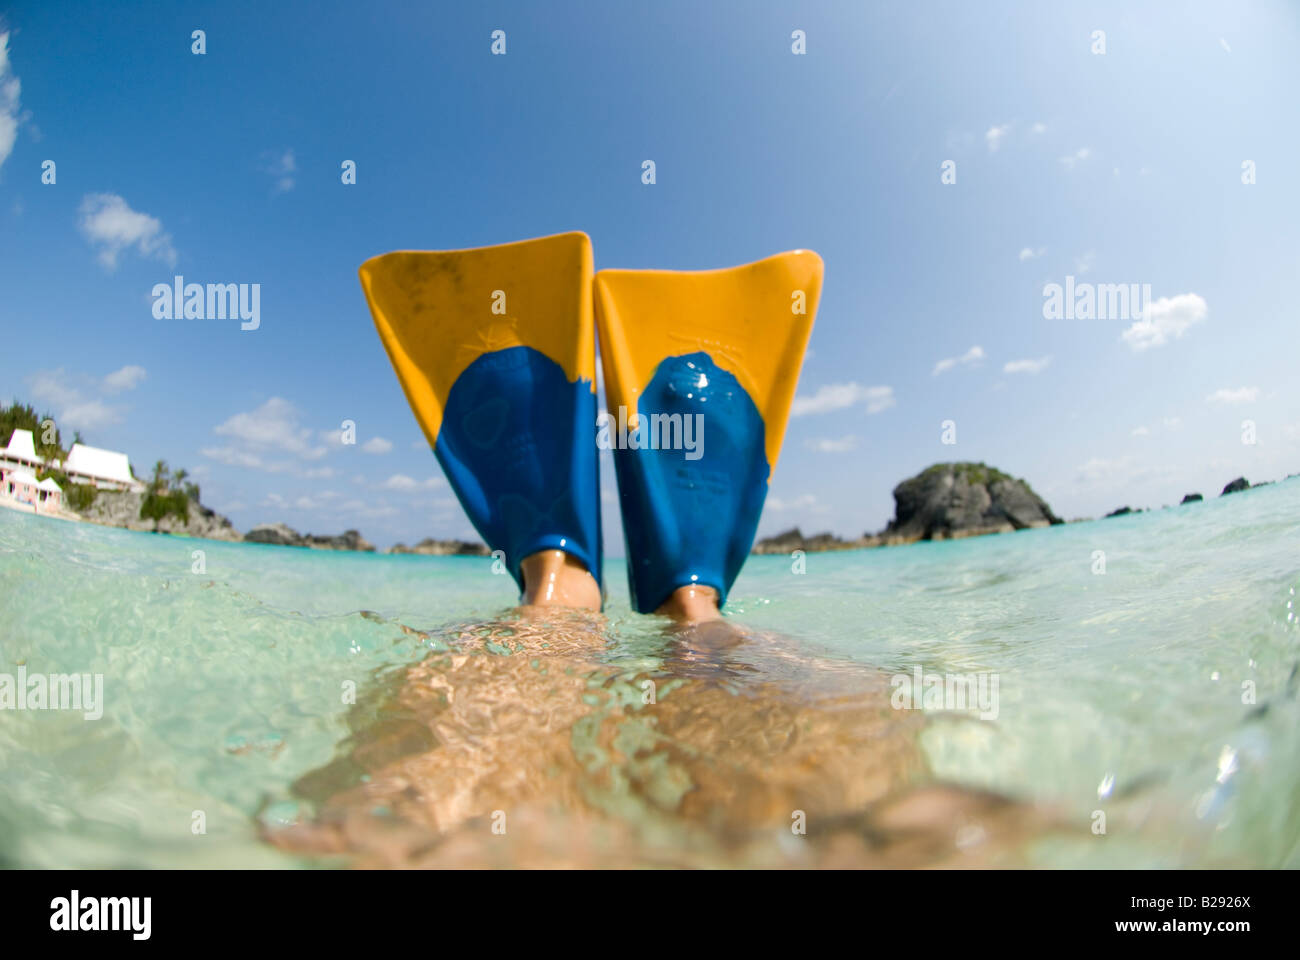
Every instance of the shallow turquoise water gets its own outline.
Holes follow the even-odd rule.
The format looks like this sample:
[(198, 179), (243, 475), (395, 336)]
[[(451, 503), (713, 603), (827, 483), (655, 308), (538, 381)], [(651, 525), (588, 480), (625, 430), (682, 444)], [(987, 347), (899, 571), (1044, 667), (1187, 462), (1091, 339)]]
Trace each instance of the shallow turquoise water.
[[(787, 557), (752, 557), (733, 591), (730, 615), (747, 625), (790, 636), (810, 656), (898, 672), (997, 673), (1001, 698), (996, 721), (934, 716), (919, 737), (934, 778), (996, 790), (1053, 812), (1068, 827), (1031, 845), (1032, 863), (1093, 866), (1300, 866), (1300, 714), (1293, 671), (1300, 660), (1300, 479), (1212, 501), (1144, 514), (1001, 536), (848, 553), (808, 555), (802, 575)], [(425, 658), (432, 641), (402, 631), (496, 618), (514, 599), (509, 578), (492, 575), (490, 559), (355, 555), (187, 540), (49, 520), (0, 509), (0, 672), (104, 674), (105, 716), (94, 722), (68, 711), (0, 710), (0, 864), (40, 866), (214, 865), (291, 866), (317, 862), (277, 852), (258, 838), (257, 815), (284, 803), (293, 780), (329, 762), (349, 730), (339, 690), (349, 680), (364, 688), (386, 669)], [(660, 625), (630, 613), (621, 560), (608, 564), (610, 658), (641, 658)], [(1109, 819), (1104, 837), (1090, 830), (1100, 809)], [(204, 551), (205, 573), (193, 573), (195, 549)], [(202, 811), (207, 832), (194, 833), (195, 811)]]

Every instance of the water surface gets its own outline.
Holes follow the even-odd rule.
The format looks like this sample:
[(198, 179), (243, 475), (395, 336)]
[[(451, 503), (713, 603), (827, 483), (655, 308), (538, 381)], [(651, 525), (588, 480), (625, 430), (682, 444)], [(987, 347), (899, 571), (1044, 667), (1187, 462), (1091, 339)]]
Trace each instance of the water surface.
[[(512, 586), (486, 559), (359, 555), (169, 538), (0, 511), (0, 673), (102, 673), (106, 706), (98, 721), (70, 711), (0, 710), (0, 862), (10, 866), (864, 865), (1297, 866), (1300, 861), (1300, 710), (1296, 698), (1300, 640), (1300, 480), (1147, 514), (953, 542), (807, 556), (805, 573), (787, 557), (752, 557), (733, 590), (729, 618), (745, 632), (681, 631), (630, 612), (621, 560), (609, 562), (606, 615), (539, 620), (511, 612)], [(893, 709), (891, 678), (921, 668), (925, 675), (989, 674), (998, 678), (997, 717)]]

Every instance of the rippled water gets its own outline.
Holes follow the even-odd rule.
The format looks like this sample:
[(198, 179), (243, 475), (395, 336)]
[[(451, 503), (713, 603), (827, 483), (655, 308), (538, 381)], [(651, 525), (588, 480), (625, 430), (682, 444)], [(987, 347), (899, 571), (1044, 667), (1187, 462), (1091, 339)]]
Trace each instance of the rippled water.
[[(1198, 504), (1014, 535), (809, 557), (802, 574), (784, 557), (752, 557), (734, 590), (730, 621), (745, 630), (674, 632), (659, 620), (631, 615), (620, 561), (610, 562), (607, 615), (536, 620), (511, 612), (512, 586), (483, 559), (341, 554), (185, 540), (0, 512), (0, 673), (102, 673), (106, 708), (98, 721), (70, 711), (0, 710), (0, 864), (30, 866), (601, 865), (877, 865), (936, 864), (1300, 866), (1300, 605), (1300, 480)], [(892, 709), (893, 676), (989, 673), (998, 679), (997, 716)]]

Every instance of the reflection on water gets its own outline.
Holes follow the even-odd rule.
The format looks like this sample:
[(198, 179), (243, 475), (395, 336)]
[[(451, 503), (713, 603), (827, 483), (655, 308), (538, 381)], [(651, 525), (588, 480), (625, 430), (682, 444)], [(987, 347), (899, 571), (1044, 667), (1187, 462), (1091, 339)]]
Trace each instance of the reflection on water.
[(338, 854), (356, 866), (867, 866), (1015, 864), (1019, 845), (1046, 826), (1045, 816), (998, 795), (930, 782), (917, 741), (921, 715), (891, 709), (887, 676), (863, 666), (802, 655), (794, 641), (721, 623), (674, 629), (627, 641), (611, 635), (602, 616), (522, 612), (500, 620), (423, 635), (433, 652), (420, 662), (388, 673), (359, 695), (339, 757), (295, 782), (296, 811), (280, 803), (261, 814), (267, 838), (282, 849), (304, 854)]

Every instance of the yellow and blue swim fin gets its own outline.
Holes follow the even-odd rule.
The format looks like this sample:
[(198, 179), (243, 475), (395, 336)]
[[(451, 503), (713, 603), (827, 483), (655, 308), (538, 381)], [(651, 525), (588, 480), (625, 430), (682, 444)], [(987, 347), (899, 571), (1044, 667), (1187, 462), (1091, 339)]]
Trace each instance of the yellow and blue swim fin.
[(600, 584), (601, 564), (598, 469), (595, 432), (596, 408), (591, 243), (585, 233), (574, 232), (476, 249), (431, 252), (399, 251), (369, 259), (360, 267), (360, 279), (379, 334), (410, 405), (461, 504), (490, 549), (503, 551), (506, 567), (523, 590), (522, 559), (538, 550), (561, 549), (579, 559)]
[(706, 271), (602, 270), (595, 277), (595, 304), (608, 413), (601, 432), (608, 430), (617, 473), (633, 607), (644, 614), (655, 611), (679, 587), (698, 583), (715, 588), (723, 603), (751, 548), (773, 470), (778, 457), (821, 290), (824, 264), (816, 252), (799, 249), (735, 268)]

